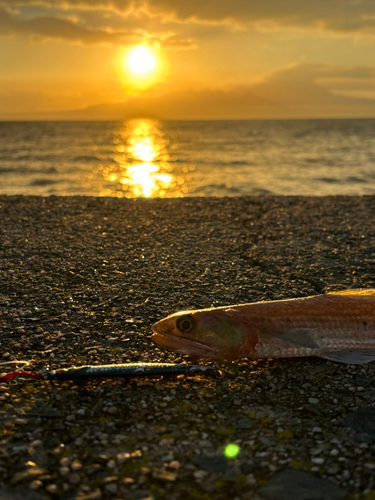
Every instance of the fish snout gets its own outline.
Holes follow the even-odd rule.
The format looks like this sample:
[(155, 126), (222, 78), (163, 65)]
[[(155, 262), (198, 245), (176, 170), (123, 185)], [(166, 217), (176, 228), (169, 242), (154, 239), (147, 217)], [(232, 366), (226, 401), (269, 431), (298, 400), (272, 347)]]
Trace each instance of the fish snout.
[(158, 334), (162, 334), (163, 333), (163, 329), (161, 323), (163, 322), (159, 321), (154, 324), (153, 324), (151, 328), (153, 336), (154, 336)]
[(173, 333), (174, 327), (173, 329), (173, 324), (170, 320), (162, 319), (155, 323), (151, 328), (153, 333), (164, 335), (162, 334), (169, 334)]

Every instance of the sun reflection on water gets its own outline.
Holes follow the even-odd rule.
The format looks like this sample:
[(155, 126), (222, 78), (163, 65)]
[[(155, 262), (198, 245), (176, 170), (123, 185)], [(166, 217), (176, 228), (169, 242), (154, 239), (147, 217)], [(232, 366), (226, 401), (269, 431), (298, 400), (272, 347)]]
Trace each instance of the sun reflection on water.
[(105, 183), (98, 196), (126, 197), (130, 198), (137, 197), (177, 197), (186, 195), (188, 191), (183, 176), (179, 176), (174, 173), (170, 164), (171, 158), (168, 151), (168, 141), (162, 131), (159, 122), (152, 120), (130, 120), (123, 125), (114, 138), (114, 148), (113, 163), (105, 167), (100, 166)]

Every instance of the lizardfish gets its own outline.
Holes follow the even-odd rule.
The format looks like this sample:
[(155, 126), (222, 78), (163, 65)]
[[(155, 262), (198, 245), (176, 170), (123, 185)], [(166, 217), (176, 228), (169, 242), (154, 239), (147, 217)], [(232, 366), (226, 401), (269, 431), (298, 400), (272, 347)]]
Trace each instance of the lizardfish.
[(310, 356), (315, 356), (343, 363), (358, 364), (365, 363), (375, 360), (375, 289), (353, 289), (302, 298), (260, 302), (181, 312), (170, 315), (153, 325), (152, 340), (163, 347), (195, 358), (204, 357), (215, 359), (233, 359), (247, 358), (251, 359)]

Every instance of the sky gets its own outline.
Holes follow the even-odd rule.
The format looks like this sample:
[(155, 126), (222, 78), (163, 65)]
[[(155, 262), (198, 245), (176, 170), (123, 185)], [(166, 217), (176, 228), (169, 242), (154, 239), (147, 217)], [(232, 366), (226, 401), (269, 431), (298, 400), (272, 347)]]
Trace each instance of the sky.
[[(375, 117), (375, 0), (367, 0), (66, 0), (0, 0), (0, 119), (124, 119), (137, 116), (164, 119), (234, 119)], [(140, 73), (129, 67), (129, 57), (136, 47), (146, 48), (153, 59), (153, 69)]]

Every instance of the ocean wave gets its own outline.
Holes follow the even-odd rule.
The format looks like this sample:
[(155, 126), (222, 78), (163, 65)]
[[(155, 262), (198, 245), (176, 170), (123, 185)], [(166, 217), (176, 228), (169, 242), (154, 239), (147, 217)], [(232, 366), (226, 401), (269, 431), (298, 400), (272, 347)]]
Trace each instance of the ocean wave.
[(32, 174), (34, 175), (39, 173), (43, 175), (54, 174), (58, 174), (58, 170), (53, 166), (44, 168), (36, 167), (32, 164), (30, 165), (16, 166), (8, 167), (4, 167), (0, 166), (0, 174), (5, 173), (12, 173), (18, 175), (28, 175)]
[(189, 194), (211, 196), (233, 196), (254, 195), (267, 195), (274, 194), (270, 190), (263, 188), (249, 186), (238, 188), (240, 187), (233, 186), (223, 183), (212, 183), (204, 186), (200, 186), (192, 190)]
[(246, 160), (219, 161), (217, 161), (214, 159), (210, 160), (206, 160), (198, 158), (190, 159), (183, 158), (183, 159), (180, 158), (178, 159), (169, 160), (166, 162), (172, 165), (175, 164), (189, 164), (187, 165), (193, 164), (196, 166), (203, 165), (207, 166), (220, 167), (226, 167), (247, 166), (253, 166), (257, 163)]
[[(81, 156), (73, 156), (71, 159), (72, 161), (77, 162), (100, 162), (104, 159), (97, 156), (83, 155), (79, 155)], [(111, 160), (112, 160), (112, 158), (110, 156), (106, 159)]]
[[(107, 174), (125, 161), (135, 164), (128, 151), (129, 141), (140, 140), (138, 146), (148, 152), (153, 147), (150, 164), (144, 161), (145, 168), (134, 173), (133, 184), (156, 182), (160, 163), (170, 164), (172, 180), (190, 190), (187, 196), (234, 196), (280, 194), (298, 195), (353, 194), (369, 194), (375, 190), (375, 144), (373, 137), (375, 120), (270, 120), (266, 121), (208, 122), (165, 122), (147, 137), (130, 137), (122, 122), (25, 122), (0, 124), (0, 192), (36, 192), (41, 195), (60, 194), (97, 194), (115, 186), (119, 178), (109, 182)], [(114, 137), (124, 146), (124, 153), (115, 153)], [(103, 171), (97, 168), (102, 163)]]
[(341, 180), (336, 178), (326, 177), (321, 177), (319, 178), (315, 178), (316, 181), (318, 181), (331, 184), (337, 183), (341, 183), (343, 181)]
[(46, 179), (36, 179), (27, 184), (30, 186), (42, 186), (40, 187), (47, 186), (52, 184), (56, 184), (60, 182), (60, 180)]
[(366, 183), (368, 182), (364, 179), (354, 176), (350, 176), (350, 177), (345, 178), (346, 182), (353, 183)]

